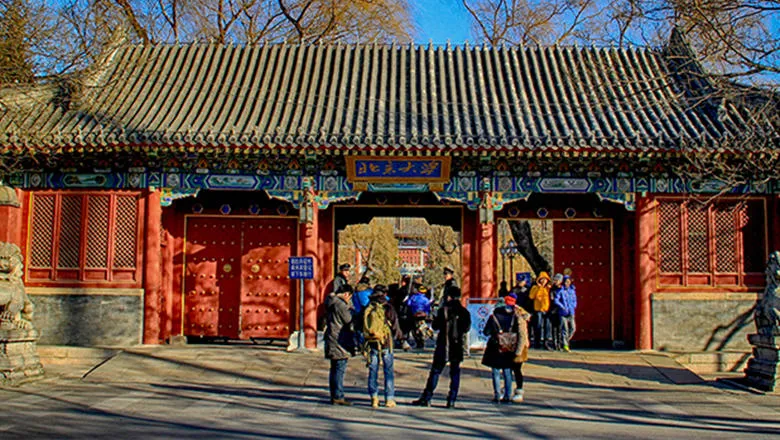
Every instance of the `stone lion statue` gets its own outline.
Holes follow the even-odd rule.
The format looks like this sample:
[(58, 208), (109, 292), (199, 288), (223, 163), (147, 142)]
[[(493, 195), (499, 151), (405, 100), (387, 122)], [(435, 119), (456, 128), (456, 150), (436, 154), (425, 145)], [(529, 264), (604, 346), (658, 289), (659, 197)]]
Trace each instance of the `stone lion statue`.
[(33, 306), (26, 293), (22, 279), (23, 275), (23, 259), (21, 251), (17, 245), (10, 243), (0, 242), (0, 329), (32, 329), (32, 322)]
[(775, 251), (770, 254), (765, 273), (766, 275), (766, 287), (764, 295), (756, 307), (754, 317), (758, 333), (767, 336), (780, 335), (780, 251)]

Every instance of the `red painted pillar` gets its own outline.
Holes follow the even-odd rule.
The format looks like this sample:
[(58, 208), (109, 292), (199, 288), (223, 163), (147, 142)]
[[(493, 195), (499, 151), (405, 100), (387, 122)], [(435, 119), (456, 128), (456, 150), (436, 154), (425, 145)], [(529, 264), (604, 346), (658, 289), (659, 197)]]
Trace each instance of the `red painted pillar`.
[(160, 192), (155, 190), (150, 190), (146, 198), (146, 218), (144, 258), (144, 323), (143, 344), (160, 344), (160, 328), (161, 300), (160, 295), (162, 282), (161, 233), (162, 210), (160, 203)]
[(771, 242), (772, 246), (768, 253), (775, 251), (780, 251), (780, 214), (780, 195), (775, 195), (768, 205), (771, 209), (769, 217), (773, 219), (772, 230), (771, 234), (774, 240)]
[[(14, 243), (24, 250), (22, 233), (23, 225), (23, 207), (7, 206), (0, 206), (0, 242), (5, 242)], [(19, 202), (24, 203), (25, 198), (22, 190), (16, 189), (16, 195)]]
[(321, 259), (318, 251), (319, 239), (319, 211), (316, 203), (312, 203), (311, 208), (313, 212), (311, 216), (311, 222), (301, 224), (302, 256), (312, 257), (313, 259), (315, 278), (304, 281), (304, 318), (305, 344), (307, 348), (316, 348), (317, 318), (317, 297), (320, 290), (318, 280), (322, 270), (325, 265)]
[(479, 226), (479, 284), (479, 290), (471, 297), (482, 298), (487, 298), (493, 296), (495, 289), (495, 276), (494, 263), (496, 260), (495, 249), (496, 251), (495, 240), (495, 225), (492, 223), (481, 223)]
[(637, 210), (636, 219), (638, 263), (637, 272), (636, 325), (635, 329), (636, 339), (636, 348), (640, 350), (649, 350), (653, 348), (652, 331), (652, 320), (651, 297), (655, 289), (657, 257), (656, 248), (656, 222), (655, 213), (656, 203), (654, 199), (645, 195), (637, 197)]
[(478, 217), (475, 212), (463, 208), (462, 225), (462, 284), (462, 293), (464, 297), (479, 297), (478, 293), (479, 287), (479, 277), (477, 273), (474, 269), (478, 267), (479, 256), (478, 253)]
[(160, 325), (161, 332), (159, 339), (166, 342), (172, 335), (173, 311), (174, 304), (173, 293), (173, 274), (174, 240), (172, 234), (167, 231), (163, 231), (162, 252), (162, 268), (161, 291), (162, 313)]

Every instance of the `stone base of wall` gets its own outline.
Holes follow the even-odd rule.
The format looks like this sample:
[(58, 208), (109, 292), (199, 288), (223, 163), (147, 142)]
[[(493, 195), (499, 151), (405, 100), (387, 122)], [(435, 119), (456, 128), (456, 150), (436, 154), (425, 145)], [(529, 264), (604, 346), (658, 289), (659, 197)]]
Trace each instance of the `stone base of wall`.
[(143, 324), (143, 290), (131, 289), (89, 289), (27, 288), (28, 294), (35, 306), (34, 324), (40, 333), (39, 343), (46, 345), (98, 346), (123, 346), (140, 344), (142, 340)]
[(670, 353), (670, 355), (682, 365), (695, 373), (700, 374), (731, 373), (741, 373), (745, 368), (750, 357), (749, 351), (721, 351), (711, 352), (696, 352)]
[(17, 385), (25, 382), (43, 377), (44, 371), (38, 355), (36, 341), (38, 334), (34, 329), (16, 329), (12, 330), (0, 330), (0, 385)]
[(755, 332), (753, 317), (753, 308), (756, 304), (757, 294), (753, 293), (670, 293), (654, 294), (652, 298), (653, 348), (657, 350), (676, 352), (750, 352), (752, 348), (747, 339), (748, 334)]

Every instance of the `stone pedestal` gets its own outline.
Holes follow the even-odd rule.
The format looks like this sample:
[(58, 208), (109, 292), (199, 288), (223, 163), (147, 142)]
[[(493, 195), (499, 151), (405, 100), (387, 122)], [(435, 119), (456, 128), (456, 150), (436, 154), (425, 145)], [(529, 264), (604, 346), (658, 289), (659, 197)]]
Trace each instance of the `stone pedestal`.
[(17, 385), (21, 383), (43, 377), (44, 371), (37, 352), (37, 346), (38, 332), (33, 329), (0, 329), (0, 384), (5, 385)]
[(746, 375), (743, 380), (748, 385), (754, 388), (765, 391), (774, 391), (777, 382), (778, 374), (778, 365), (780, 362), (780, 332), (776, 332), (772, 335), (752, 334), (747, 337), (753, 346), (753, 355), (749, 361), (745, 371)]

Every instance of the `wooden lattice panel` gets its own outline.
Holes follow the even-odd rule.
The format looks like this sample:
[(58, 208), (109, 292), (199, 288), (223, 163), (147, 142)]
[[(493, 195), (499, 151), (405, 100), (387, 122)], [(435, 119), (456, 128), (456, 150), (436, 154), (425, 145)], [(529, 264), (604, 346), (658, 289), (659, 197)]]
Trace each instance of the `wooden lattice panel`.
[(108, 244), (110, 209), (110, 196), (89, 196), (88, 201), (87, 230), (86, 263), (86, 268), (108, 268)]
[(35, 283), (58, 284), (62, 282), (72, 285), (81, 282), (103, 286), (107, 283), (137, 286), (141, 279), (140, 260), (138, 245), (141, 232), (139, 221), (139, 195), (125, 190), (120, 194), (110, 191), (35, 191), (31, 196), (30, 264), (26, 273), (27, 279)]
[(739, 218), (738, 215), (742, 210), (734, 206), (721, 205), (715, 207), (714, 212), (715, 246), (716, 271), (720, 273), (736, 273), (738, 269), (737, 258), (738, 253), (737, 240), (737, 231), (736, 226)]
[(759, 201), (751, 201), (743, 205), (738, 214), (741, 234), (744, 263), (743, 267), (745, 272), (751, 272), (755, 274), (754, 279), (756, 284), (763, 284), (767, 252), (765, 230), (766, 232), (765, 214), (764, 204)]
[(57, 269), (78, 269), (80, 261), (80, 239), (82, 224), (82, 196), (66, 196), (61, 198), (61, 206), (59, 242), (59, 255)]
[(689, 272), (704, 273), (709, 272), (709, 251), (708, 228), (708, 207), (695, 202), (688, 205), (688, 256)]
[(33, 201), (32, 226), (30, 258), (30, 265), (34, 268), (52, 268), (53, 250), (54, 222), (55, 200), (55, 196), (34, 196)]
[(659, 203), (659, 238), (660, 260), (660, 268), (662, 272), (677, 273), (682, 271), (681, 246), (681, 234), (680, 227), (681, 223), (680, 204), (672, 201), (663, 201)]
[(113, 268), (135, 268), (136, 264), (137, 244), (137, 240), (138, 204), (135, 196), (118, 196), (117, 200), (115, 234), (115, 244)]

